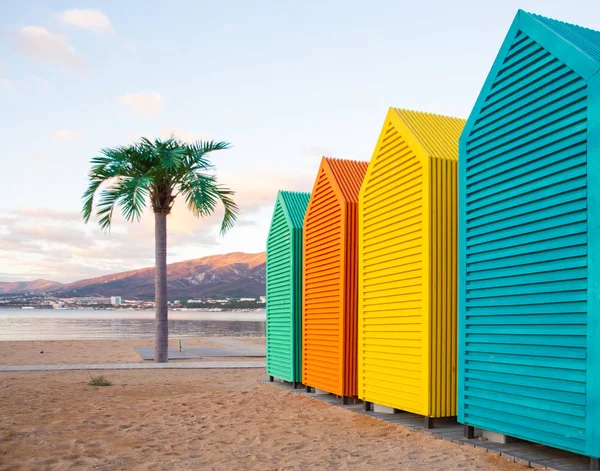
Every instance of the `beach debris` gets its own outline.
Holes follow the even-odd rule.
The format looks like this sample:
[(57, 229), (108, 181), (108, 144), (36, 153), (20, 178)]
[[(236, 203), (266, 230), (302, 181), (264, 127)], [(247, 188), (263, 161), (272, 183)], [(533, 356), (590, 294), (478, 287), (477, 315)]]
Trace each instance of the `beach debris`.
[(104, 375), (97, 376), (93, 377), (88, 371), (88, 375), (90, 376), (90, 380), (88, 384), (92, 386), (111, 386), (112, 382), (107, 379)]

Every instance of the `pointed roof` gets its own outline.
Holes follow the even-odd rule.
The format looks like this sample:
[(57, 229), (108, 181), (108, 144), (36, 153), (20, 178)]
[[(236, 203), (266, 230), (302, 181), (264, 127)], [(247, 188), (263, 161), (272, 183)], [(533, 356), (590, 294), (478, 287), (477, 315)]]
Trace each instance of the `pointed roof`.
[(591, 58), (600, 63), (600, 32), (595, 30), (549, 18), (534, 13), (522, 12), (529, 15), (553, 31), (570, 44)]
[(310, 197), (310, 193), (306, 192), (280, 191), (278, 193), (278, 198), (282, 203), (293, 228), (302, 228), (305, 214)]
[(358, 202), (358, 197), (362, 183), (364, 179), (369, 163), (365, 161), (359, 161), (331, 158), (323, 157), (321, 166), (328, 166), (330, 174), (337, 184), (343, 198), (347, 202)]
[(516, 15), (499, 51), (473, 108), (459, 142), (459, 147), (465, 145), (467, 139), (476, 123), (480, 113), (499, 73), (502, 69), (509, 52), (522, 33), (539, 45), (585, 80), (589, 82), (600, 70), (600, 32), (568, 23), (519, 10)]
[(466, 122), (466, 120), (458, 118), (444, 116), (430, 113), (394, 108), (390, 108), (390, 113), (395, 113), (402, 123), (430, 157), (458, 161), (458, 140)]

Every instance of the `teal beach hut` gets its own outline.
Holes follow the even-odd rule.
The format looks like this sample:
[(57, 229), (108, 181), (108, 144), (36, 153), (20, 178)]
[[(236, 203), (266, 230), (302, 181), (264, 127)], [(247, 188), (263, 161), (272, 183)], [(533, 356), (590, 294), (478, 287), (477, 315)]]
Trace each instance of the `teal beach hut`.
[(475, 427), (590, 456), (597, 466), (600, 447), (600, 32), (519, 11), (506, 37), (459, 140), (459, 324), (458, 419), (469, 436)]
[(267, 373), (272, 381), (274, 377), (294, 383), (301, 381), (302, 297), (302, 232), (304, 216), (310, 197), (310, 193), (280, 191), (276, 200), (267, 242), (266, 281), (267, 304), (266, 309), (266, 331)]

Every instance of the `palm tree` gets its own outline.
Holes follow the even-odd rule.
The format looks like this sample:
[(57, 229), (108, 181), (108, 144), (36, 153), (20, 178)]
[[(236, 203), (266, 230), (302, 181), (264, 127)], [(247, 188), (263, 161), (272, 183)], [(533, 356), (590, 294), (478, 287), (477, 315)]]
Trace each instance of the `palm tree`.
[(101, 149), (101, 156), (92, 158), (89, 185), (83, 196), (82, 214), (85, 222), (89, 221), (93, 211), (95, 194), (99, 192), (97, 212), (100, 227), (104, 230), (110, 230), (114, 210), (117, 205), (128, 222), (139, 221), (149, 200), (155, 217), (155, 295), (156, 325), (155, 362), (168, 362), (168, 309), (167, 286), (167, 216), (170, 212), (177, 196), (183, 197), (190, 211), (197, 217), (206, 217), (214, 212), (220, 202), (225, 209), (221, 229), (222, 235), (233, 226), (238, 214), (238, 209), (233, 199), (234, 192), (218, 184), (213, 172), (214, 168), (208, 157), (208, 153), (229, 148), (229, 144), (225, 142), (198, 142), (189, 144), (172, 137), (165, 140), (156, 139), (152, 142), (145, 138), (129, 146)]

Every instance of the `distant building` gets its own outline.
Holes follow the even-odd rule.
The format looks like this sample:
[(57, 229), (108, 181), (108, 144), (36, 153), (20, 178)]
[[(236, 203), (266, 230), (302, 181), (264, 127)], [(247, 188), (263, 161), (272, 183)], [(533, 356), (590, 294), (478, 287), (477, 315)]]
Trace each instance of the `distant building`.
[(187, 304), (200, 304), (204, 302), (200, 299), (188, 299), (187, 302)]
[(266, 303), (266, 296), (260, 296), (260, 298), (259, 298), (261, 303)]
[(239, 301), (242, 302), (246, 301), (251, 302), (257, 301), (256, 300), (256, 298), (240, 298)]
[(114, 306), (120, 306), (122, 302), (122, 298), (119, 296), (112, 296), (110, 299), (110, 304)]

